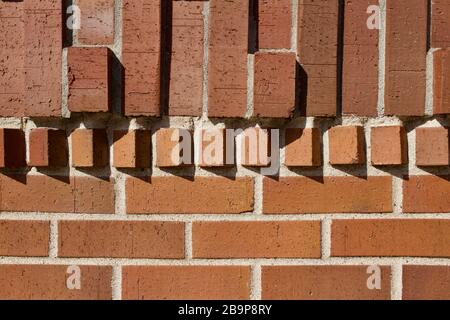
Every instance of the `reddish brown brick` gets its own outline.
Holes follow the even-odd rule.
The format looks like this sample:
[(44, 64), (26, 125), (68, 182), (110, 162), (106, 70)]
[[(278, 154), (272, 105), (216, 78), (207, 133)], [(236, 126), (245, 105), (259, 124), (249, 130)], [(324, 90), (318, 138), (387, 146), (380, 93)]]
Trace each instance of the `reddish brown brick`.
[(291, 167), (314, 167), (321, 166), (322, 162), (321, 145), (321, 134), (320, 129), (316, 128), (303, 129), (287, 128), (285, 134), (285, 165)]
[(217, 0), (210, 0), (209, 44), (208, 85), (209, 90), (208, 95), (208, 112), (210, 117), (241, 117), (245, 116), (247, 108), (247, 68), (249, 9), (249, 5), (247, 0), (231, 0), (227, 1)]
[(241, 156), (240, 163), (242, 166), (255, 167), (267, 167), (270, 163), (270, 141), (271, 143), (270, 133), (268, 129), (264, 129), (257, 127), (251, 127), (246, 129), (245, 129), (241, 135)]
[(450, 142), (449, 137), (449, 128), (439, 127), (434, 128), (416, 128), (416, 164), (419, 166), (448, 166), (450, 163), (450, 150), (449, 146)]
[(268, 214), (325, 213), (363, 213), (392, 212), (392, 177), (370, 177), (366, 178), (348, 177), (291, 177), (279, 178), (278, 181), (270, 178), (265, 178), (263, 182), (263, 213)]
[(436, 48), (443, 48), (450, 47), (450, 36), (448, 32), (450, 28), (450, 3), (445, 0), (433, 0), (431, 3), (432, 8), (431, 35), (431, 47)]
[(227, 137), (226, 129), (214, 128), (207, 129), (202, 129), (199, 134), (200, 141), (198, 150), (199, 154), (198, 159), (200, 167), (220, 167), (234, 164), (234, 157), (227, 161), (226, 151), (227, 146), (234, 149), (234, 139), (230, 142), (231, 137)]
[(0, 168), (17, 168), (26, 167), (26, 148), (25, 135), (23, 131), (19, 129), (6, 129), (0, 128)]
[(381, 257), (385, 256), (390, 257), (450, 257), (450, 220), (405, 220), (393, 219), (391, 220), (336, 220), (332, 222), (331, 233), (331, 255), (334, 257)]
[(193, 178), (175, 177), (153, 177), (146, 179), (129, 177), (126, 181), (127, 214), (183, 214), (187, 213), (196, 214), (235, 214), (249, 212), (253, 210), (253, 181), (250, 177), (229, 179), (222, 177), (197, 177)]
[(72, 153), (72, 166), (81, 168), (104, 167), (109, 164), (109, 148), (106, 130), (102, 129), (76, 129), (71, 133)]
[(403, 267), (403, 300), (450, 300), (450, 267), (446, 266), (427, 266), (405, 265)]
[(450, 177), (440, 176), (410, 176), (403, 181), (403, 211), (409, 213), (446, 213), (450, 212), (450, 199), (448, 195), (450, 192)]
[(364, 128), (360, 126), (340, 126), (331, 128), (328, 132), (329, 144), (329, 162), (333, 165), (353, 165), (366, 163), (365, 143)]
[(427, 0), (387, 0), (386, 7), (386, 66), (385, 89), (385, 115), (413, 116), (419, 116), (423, 115), (425, 110), (426, 70), (427, 35)]
[(29, 136), (29, 166), (42, 167), (65, 167), (68, 163), (68, 149), (66, 132), (63, 130), (43, 128), (32, 129)]
[(406, 130), (401, 126), (381, 126), (371, 128), (371, 163), (376, 166), (395, 165), (399, 165), (406, 164), (408, 159)]
[(160, 83), (161, 23), (161, 0), (124, 0), (122, 3), (122, 14), (123, 18), (122, 35), (122, 61), (124, 68), (125, 75), (124, 86), (125, 114), (129, 116), (160, 116)]
[(265, 117), (288, 118), (292, 116), (295, 110), (296, 82), (296, 61), (295, 54), (287, 53), (257, 53), (255, 56), (254, 68), (255, 72), (254, 79), (254, 116), (259, 117)]
[(122, 297), (126, 300), (187, 300), (208, 299), (225, 300), (250, 299), (250, 267), (238, 266), (129, 266), (123, 268), (122, 279)]
[(253, 222), (197, 222), (193, 224), (193, 254), (194, 258), (221, 258), (225, 259), (232, 258), (321, 258), (321, 229), (320, 222), (299, 221), (279, 222)]
[(81, 11), (80, 24), (80, 28), (78, 31), (78, 40), (80, 44), (87, 45), (110, 45), (114, 43), (114, 0), (77, 0), (76, 4), (78, 5)]
[(370, 29), (367, 26), (368, 17), (367, 10), (370, 6), (379, 5), (378, 0), (357, 0), (359, 1), (345, 0), (345, 7), (343, 57), (343, 69), (342, 112), (345, 114), (351, 114), (361, 116), (377, 116), (378, 90), (378, 62), (379, 58), (378, 45), (378, 36), (379, 32), (378, 28)]
[(203, 11), (204, 1), (173, 1), (172, 27), (172, 47), (169, 108), (169, 115), (180, 116), (201, 116), (203, 104), (203, 78), (204, 30)]
[(184, 224), (177, 222), (155, 222), (133, 221), (61, 221), (59, 224), (59, 245), (58, 254), (62, 257), (90, 257), (113, 258), (162, 258), (166, 259), (171, 258), (175, 259), (180, 258), (184, 258)]
[(49, 222), (41, 221), (0, 221), (0, 256), (14, 256), (37, 257), (41, 257), (48, 256), (49, 251), (50, 229)]
[(372, 273), (368, 273), (368, 266), (263, 266), (262, 271), (262, 299), (267, 300), (390, 300), (390, 267), (385, 266), (381, 266), (381, 289), (376, 289), (370, 290), (367, 285), (367, 282)]
[(69, 86), (68, 107), (71, 112), (108, 112), (110, 109), (110, 74), (111, 52), (107, 47), (99, 48), (78, 48), (72, 47), (68, 49), (68, 72)]
[(450, 49), (441, 49), (433, 52), (433, 73), (434, 71), (433, 80), (433, 92), (434, 114), (449, 114), (450, 112)]
[(147, 130), (134, 130), (128, 131), (124, 130), (122, 131), (114, 131), (114, 160), (113, 166), (117, 168), (149, 168), (151, 165), (151, 131)]
[(13, 300), (103, 300), (112, 299), (112, 289), (111, 285), (112, 277), (112, 268), (109, 266), (80, 266), (81, 278), (81, 290), (68, 289), (67, 285), (67, 281), (73, 273), (69, 266), (57, 265), (0, 265), (0, 299)]
[(258, 2), (258, 47), (264, 49), (291, 49), (291, 23), (292, 19), (291, 4), (291, 0), (262, 0)]
[(156, 146), (157, 150), (156, 159), (156, 165), (162, 168), (166, 168), (182, 166), (189, 166), (194, 164), (192, 134), (189, 130), (170, 128), (161, 128), (156, 133)]

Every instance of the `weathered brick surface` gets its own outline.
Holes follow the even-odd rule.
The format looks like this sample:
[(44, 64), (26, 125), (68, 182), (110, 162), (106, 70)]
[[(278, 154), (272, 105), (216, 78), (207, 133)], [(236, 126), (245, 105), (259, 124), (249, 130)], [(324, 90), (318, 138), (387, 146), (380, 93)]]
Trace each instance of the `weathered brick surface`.
[(329, 144), (329, 162), (333, 165), (353, 165), (366, 163), (365, 140), (363, 127), (359, 126), (340, 126), (331, 128), (328, 132)]
[(407, 141), (406, 130), (401, 126), (382, 126), (371, 128), (371, 160), (372, 164), (377, 166), (400, 165), (407, 163), (408, 158)]
[(450, 267), (446, 266), (429, 266), (409, 265), (405, 265), (402, 272), (403, 278), (403, 300), (450, 300)]
[(442, 49), (434, 52), (433, 55), (433, 94), (434, 110), (434, 114), (450, 114), (450, 54), (450, 49)]
[(287, 49), (291, 48), (291, 36), (292, 8), (290, 0), (262, 0), (258, 2), (258, 47), (261, 49)]
[(321, 166), (322, 162), (321, 145), (321, 134), (320, 129), (316, 128), (304, 129), (296, 129), (290, 128), (286, 129), (285, 144), (286, 142), (285, 152), (285, 165), (292, 167), (316, 167)]
[(148, 168), (151, 164), (151, 132), (148, 130), (131, 130), (129, 131), (123, 130), (113, 132), (114, 144), (113, 146), (114, 150), (114, 156), (113, 165), (117, 168)]
[(429, 212), (438, 213), (446, 213), (450, 212), (450, 199), (448, 195), (450, 191), (450, 177), (442, 176), (443, 177), (431, 176), (411, 176), (409, 177), (405, 177), (403, 184), (403, 210), (408, 213), (431, 213)]
[(445, 48), (450, 46), (450, 36), (448, 32), (450, 25), (450, 3), (445, 0), (433, 0), (431, 6), (432, 10), (431, 23), (431, 46), (434, 48)]
[(50, 229), (49, 223), (44, 221), (12, 221), (9, 220), (5, 221), (0, 221), (0, 256), (12, 256), (41, 257), (48, 256), (49, 249)]
[(416, 164), (419, 166), (446, 166), (450, 165), (450, 147), (449, 128), (439, 127), (434, 128), (416, 128)]
[(80, 168), (103, 167), (109, 165), (109, 148), (106, 130), (100, 129), (76, 129), (71, 133), (72, 155), (72, 166)]
[(77, 0), (77, 4), (81, 11), (80, 29), (78, 31), (78, 40), (81, 45), (109, 45), (114, 43), (114, 0)]
[(188, 155), (189, 149), (193, 144), (191, 132), (184, 129), (161, 129), (156, 132), (156, 142), (157, 152), (156, 165), (159, 167), (166, 168), (182, 166), (189, 166), (194, 164), (194, 155), (192, 151)]

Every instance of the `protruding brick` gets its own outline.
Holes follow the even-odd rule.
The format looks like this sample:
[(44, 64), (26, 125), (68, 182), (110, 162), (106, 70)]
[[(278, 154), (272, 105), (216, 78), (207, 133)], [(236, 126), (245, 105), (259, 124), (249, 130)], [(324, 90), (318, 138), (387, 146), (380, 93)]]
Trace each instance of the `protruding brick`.
[(252, 127), (244, 130), (240, 136), (241, 147), (241, 156), (240, 163), (242, 166), (255, 167), (267, 167), (270, 163), (270, 145), (271, 141), (269, 129), (264, 129), (257, 127)]
[(49, 251), (50, 231), (50, 226), (49, 222), (41, 221), (12, 221), (9, 220), (5, 221), (0, 221), (0, 256), (43, 257), (48, 256)]
[(161, 45), (161, 0), (124, 0), (122, 3), (122, 14), (123, 18), (122, 35), (122, 61), (124, 68), (124, 102), (125, 114), (128, 116), (159, 116), (161, 113), (160, 107), (161, 103), (160, 98), (160, 73), (161, 69), (160, 65)]
[(265, 178), (263, 182), (263, 212), (266, 214), (296, 214), (319, 213), (377, 213), (392, 212), (392, 177), (370, 177), (366, 178), (348, 177), (286, 177), (276, 180), (269, 178)]
[(411, 176), (404, 179), (403, 184), (403, 211), (407, 213), (443, 213), (450, 212), (450, 197), (448, 196), (450, 193), (450, 177), (444, 176), (434, 176), (431, 175), (427, 176)]
[(25, 135), (23, 131), (19, 129), (8, 129), (0, 128), (0, 168), (17, 168), (26, 167), (26, 148)]
[(78, 40), (81, 45), (112, 45), (114, 42), (114, 0), (77, 0), (76, 4), (77, 4), (81, 11), (80, 24), (80, 28), (78, 31)]
[(62, 257), (90, 257), (113, 258), (144, 258), (173, 259), (184, 258), (184, 224), (177, 222), (111, 221), (61, 221), (59, 224), (59, 245), (58, 254)]
[(287, 128), (285, 134), (285, 165), (291, 167), (314, 167), (321, 166), (322, 162), (321, 145), (321, 134), (320, 129), (316, 128), (301, 129), (291, 128)]
[(258, 47), (261, 49), (291, 49), (291, 27), (292, 15), (291, 8), (292, 8), (290, 0), (260, 0), (258, 3)]
[(172, 50), (170, 80), (169, 115), (177, 116), (201, 116), (203, 105), (203, 68), (204, 40), (204, 30), (203, 11), (204, 1), (172, 1)]
[(238, 266), (127, 266), (123, 268), (122, 277), (122, 297), (126, 300), (199, 300), (213, 299), (217, 300), (221, 299), (225, 300), (250, 299), (250, 267)]
[(390, 300), (390, 267), (384, 266), (380, 266), (381, 272), (381, 289), (370, 289), (367, 285), (369, 278), (373, 273), (368, 273), (369, 266), (314, 266), (262, 266), (262, 299), (267, 300), (378, 300)]
[(184, 166), (190, 166), (194, 164), (193, 142), (191, 131), (185, 129), (165, 128), (161, 128), (156, 133), (156, 146), (157, 150), (156, 159), (156, 165), (162, 168), (166, 168)]
[(420, 116), (424, 114), (425, 108), (426, 72), (427, 34), (428, 0), (387, 0), (386, 5), (386, 66), (385, 89), (385, 115)]
[(108, 266), (79, 266), (81, 275), (81, 288), (78, 290), (68, 288), (67, 281), (74, 273), (79, 271), (72, 266), (54, 265), (0, 265), (0, 299), (25, 300), (103, 300), (112, 299), (112, 267)]
[(151, 167), (151, 131), (147, 130), (132, 130), (128, 131), (124, 130), (125, 131), (114, 131), (114, 155), (113, 166), (117, 168), (147, 168)]
[(436, 48), (445, 48), (450, 47), (450, 35), (448, 31), (450, 28), (450, 3), (446, 0), (433, 0), (431, 3), (432, 8), (431, 19), (432, 17), (431, 26), (431, 47)]
[(152, 177), (147, 179), (137, 178), (127, 178), (126, 185), (127, 213), (132, 214), (237, 214), (253, 211), (253, 181), (250, 177), (229, 179), (222, 177), (197, 177), (193, 178), (175, 177)]
[(434, 114), (450, 114), (450, 49), (446, 49), (441, 49), (433, 52), (433, 73), (434, 71), (433, 80), (433, 94)]
[(449, 135), (449, 128), (441, 127), (434, 128), (416, 128), (416, 166), (446, 166), (450, 165), (450, 151), (449, 146), (450, 142)]
[(296, 59), (295, 54), (287, 53), (257, 53), (255, 56), (254, 68), (255, 72), (254, 79), (254, 116), (259, 117), (265, 117), (288, 118), (292, 116), (295, 110), (296, 84)]
[(72, 47), (68, 49), (68, 72), (69, 86), (68, 107), (71, 112), (108, 112), (110, 109), (110, 74), (111, 52), (107, 47), (97, 48), (91, 48)]
[(336, 220), (332, 222), (331, 230), (331, 256), (336, 257), (445, 257), (450, 257), (450, 220), (424, 220), (420, 219), (412, 220), (405, 220), (393, 219), (391, 220)]
[(244, 117), (247, 109), (247, 72), (249, 9), (249, 5), (248, 0), (231, 0), (227, 1), (219, 0), (210, 0), (209, 43), (208, 86), (208, 109), (209, 117)]
[(364, 128), (360, 126), (340, 126), (331, 128), (328, 132), (329, 144), (329, 162), (333, 165), (354, 165), (367, 163), (366, 162)]
[(109, 164), (109, 148), (106, 130), (102, 129), (76, 129), (71, 133), (72, 153), (72, 166), (80, 168), (104, 167)]
[(63, 130), (43, 128), (32, 129), (29, 136), (29, 166), (42, 167), (65, 167), (68, 163), (68, 149), (66, 132)]
[(403, 300), (450, 300), (450, 266), (433, 266), (425, 265), (421, 266), (415, 265), (404, 265), (402, 273), (403, 277)]
[(397, 165), (406, 164), (408, 159), (407, 146), (407, 136), (404, 127), (400, 126), (383, 126), (379, 127), (375, 127), (371, 128), (371, 163), (376, 166)]
[(211, 258), (215, 259), (220, 258), (226, 259), (231, 258), (321, 258), (321, 229), (320, 222), (299, 221), (281, 222), (253, 222), (199, 222), (193, 224), (193, 254), (194, 258)]
[(234, 164), (234, 158), (230, 154), (230, 159), (227, 161), (227, 147), (233, 150), (228, 150), (229, 153), (233, 152), (234, 156), (234, 139), (231, 139), (231, 137), (227, 137), (226, 129), (214, 128), (210, 128), (208, 129), (201, 129), (200, 134), (200, 139), (198, 151), (199, 153), (198, 157), (199, 165), (202, 167), (221, 167)]

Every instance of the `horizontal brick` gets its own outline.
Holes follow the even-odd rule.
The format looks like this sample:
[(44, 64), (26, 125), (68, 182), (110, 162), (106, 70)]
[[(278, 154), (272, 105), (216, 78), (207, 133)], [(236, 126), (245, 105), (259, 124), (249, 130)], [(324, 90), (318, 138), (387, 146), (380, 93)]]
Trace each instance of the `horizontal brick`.
[(0, 256), (14, 256), (37, 257), (41, 257), (48, 256), (49, 250), (50, 228), (49, 222), (41, 221), (0, 221)]
[(127, 213), (132, 214), (212, 214), (216, 213), (229, 214), (235, 214), (249, 212), (253, 210), (253, 181), (250, 177), (244, 178), (238, 178), (230, 179), (222, 177), (197, 177), (193, 178), (175, 177), (152, 177), (147, 179), (137, 178), (127, 178), (126, 185)]
[(61, 221), (59, 224), (59, 246), (58, 253), (60, 257), (90, 257), (113, 258), (184, 258), (184, 224), (176, 222), (110, 221)]
[(319, 128), (312, 128), (302, 129), (288, 128), (285, 132), (285, 165), (292, 167), (316, 167), (321, 165), (322, 163), (321, 132)]
[(41, 212), (86, 213), (106, 213), (110, 214), (114, 213), (114, 191), (113, 184), (108, 180), (103, 180), (99, 178), (87, 177), (66, 177), (35, 175), (13, 175), (9, 176), (3, 175), (0, 178), (0, 205), (1, 211), (16, 212)]
[(331, 256), (336, 257), (446, 257), (450, 257), (450, 220), (404, 220), (395, 219), (391, 220), (336, 220), (332, 222), (331, 230)]
[(71, 133), (72, 157), (72, 165), (79, 168), (106, 167), (109, 163), (109, 147), (106, 129), (76, 129)]
[(435, 128), (417, 128), (415, 132), (416, 134), (416, 166), (446, 166), (450, 165), (450, 145), (449, 128), (443, 127), (437, 127)]
[(66, 167), (68, 163), (68, 149), (67, 138), (65, 130), (52, 129), (48, 128), (39, 128), (31, 130), (29, 137), (29, 158), (28, 165), (38, 167)]
[(0, 168), (19, 168), (26, 167), (26, 150), (25, 133), (20, 129), (6, 129), (0, 128)]
[(253, 222), (197, 222), (193, 224), (193, 254), (194, 258), (302, 258), (321, 258), (321, 229), (320, 222), (299, 221), (281, 222)]
[(262, 266), (262, 299), (267, 300), (390, 300), (390, 267), (381, 266), (381, 289), (369, 289), (367, 285), (369, 277), (374, 273), (368, 273), (368, 266)]
[(403, 276), (403, 300), (450, 300), (450, 266), (430, 266), (408, 265), (404, 265), (402, 274)]
[(0, 299), (13, 300), (108, 300), (112, 299), (112, 289), (111, 285), (112, 277), (112, 268), (109, 266), (80, 266), (81, 276), (81, 290), (68, 289), (67, 282), (74, 273), (69, 266), (57, 265), (0, 265)]
[(436, 48), (443, 48), (450, 47), (450, 36), (448, 32), (450, 28), (450, 3), (446, 0), (433, 0), (431, 3), (431, 10), (432, 8), (431, 17), (431, 47)]
[(125, 266), (122, 272), (122, 297), (126, 300), (203, 300), (211, 299), (216, 300), (233, 300), (250, 299), (250, 267), (232, 266)]
[(263, 213), (268, 214), (324, 213), (377, 213), (392, 212), (392, 177), (370, 177), (366, 178), (350, 177), (288, 177), (276, 179), (265, 178), (263, 182)]
[(291, 49), (291, 27), (292, 15), (291, 8), (292, 8), (290, 0), (262, 0), (258, 2), (258, 48), (267, 49)]
[(113, 132), (114, 143), (113, 146), (114, 153), (113, 166), (117, 168), (149, 168), (151, 165), (151, 130), (119, 130)]
[(110, 45), (114, 43), (114, 0), (77, 0), (76, 4), (78, 5), (81, 11), (80, 24), (80, 28), (77, 35), (79, 43), (85, 45)]
[[(450, 112), (450, 48), (442, 49), (433, 52), (433, 110), (434, 114), (449, 114)], [(449, 7), (450, 10), (450, 4)]]
[(399, 165), (406, 164), (408, 160), (408, 150), (406, 130), (401, 126), (382, 126), (371, 128), (371, 163), (376, 166), (395, 165)]
[(331, 128), (328, 132), (329, 144), (329, 162), (333, 165), (353, 165), (366, 163), (365, 142), (364, 128), (361, 126), (339, 126)]
[(450, 177), (442, 176), (411, 176), (403, 181), (403, 211), (407, 213), (446, 213), (450, 212), (450, 199), (448, 196), (450, 192)]

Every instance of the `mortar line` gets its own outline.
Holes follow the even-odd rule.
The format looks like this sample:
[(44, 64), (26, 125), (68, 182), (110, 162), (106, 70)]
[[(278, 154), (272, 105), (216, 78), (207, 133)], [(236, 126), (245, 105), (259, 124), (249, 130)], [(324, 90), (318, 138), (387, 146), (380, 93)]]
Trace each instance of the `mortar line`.
[(322, 252), (321, 250), (322, 255), (322, 259), (325, 260), (329, 259), (331, 256), (331, 228), (332, 220), (325, 217), (322, 221), (321, 226), (321, 244)]
[(381, 117), (385, 115), (385, 85), (386, 69), (385, 71), (386, 61), (385, 57), (386, 53), (386, 34), (387, 30), (386, 17), (387, 14), (386, 9), (386, 0), (379, 0), (380, 15), (379, 44), (379, 64), (378, 73), (378, 105), (377, 103), (378, 116)]
[(291, 25), (291, 51), (295, 53), (297, 53), (297, 49), (298, 23), (298, 0), (292, 0), (291, 3), (292, 18)]
[(203, 99), (202, 116), (203, 120), (208, 118), (208, 93), (209, 87), (208, 89), (209, 63), (209, 28), (210, 6), (210, 1), (205, 1), (203, 5), (204, 30), (204, 36), (203, 59)]
[(122, 266), (120, 265), (116, 265), (112, 267), (112, 279), (111, 283), (112, 291), (112, 300), (122, 300)]
[(192, 222), (186, 222), (185, 225), (185, 260), (187, 260), (188, 261), (193, 259), (193, 243)]
[(250, 296), (250, 300), (261, 300), (262, 298), (262, 275), (261, 266), (260, 264), (256, 264), (251, 267), (251, 275), (250, 292), (251, 290)]
[(394, 262), (392, 266), (391, 267), (392, 276), (391, 277), (391, 300), (402, 300), (403, 282), (402, 278), (403, 276), (402, 263), (403, 262), (399, 261), (398, 262)]
[(56, 219), (52, 219), (51, 221), (50, 219), (50, 228), (49, 247), (49, 257), (52, 258), (57, 258), (58, 256), (58, 222)]

